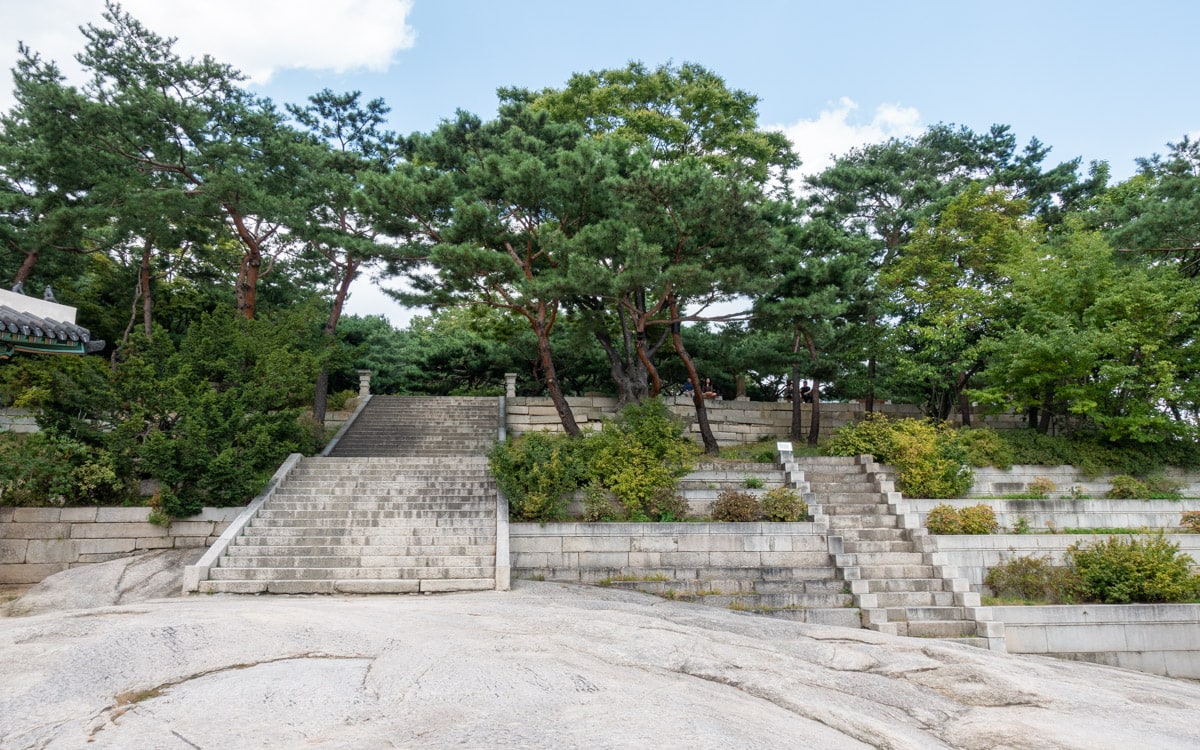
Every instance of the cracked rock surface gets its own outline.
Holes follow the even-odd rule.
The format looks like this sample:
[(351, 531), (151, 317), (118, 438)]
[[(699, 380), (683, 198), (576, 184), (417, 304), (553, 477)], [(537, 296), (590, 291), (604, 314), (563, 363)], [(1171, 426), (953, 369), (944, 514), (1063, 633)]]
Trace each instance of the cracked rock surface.
[(803, 748), (1136, 749), (1200, 748), (1200, 684), (1082, 663), (991, 653), (964, 646), (777, 620), (617, 591), (552, 583), (515, 582), (513, 591), (425, 596), (200, 596), (158, 599), (0, 619), (0, 748), (137, 748), (173, 750), (260, 748)]

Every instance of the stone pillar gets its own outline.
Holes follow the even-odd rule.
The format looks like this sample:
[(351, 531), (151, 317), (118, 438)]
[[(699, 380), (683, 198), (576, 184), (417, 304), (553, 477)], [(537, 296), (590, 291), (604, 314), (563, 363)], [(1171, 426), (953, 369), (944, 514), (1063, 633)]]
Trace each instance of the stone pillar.
[(734, 400), (739, 401), (750, 401), (746, 393), (746, 376), (743, 374), (738, 374), (735, 379), (735, 396)]
[(371, 370), (359, 370), (357, 371), (359, 378), (359, 397), (364, 397), (370, 394), (370, 388)]
[(506, 397), (516, 397), (516, 385), (517, 373), (505, 373), (505, 377)]

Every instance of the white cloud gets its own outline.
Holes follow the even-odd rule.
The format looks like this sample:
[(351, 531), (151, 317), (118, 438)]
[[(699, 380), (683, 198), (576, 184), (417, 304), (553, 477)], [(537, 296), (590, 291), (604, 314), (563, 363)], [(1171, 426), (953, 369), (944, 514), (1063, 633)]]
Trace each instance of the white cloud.
[[(264, 83), (284, 69), (329, 70), (337, 72), (356, 70), (385, 71), (396, 53), (415, 45), (416, 33), (406, 20), (412, 9), (412, 0), (173, 0), (123, 0), (121, 8), (160, 36), (178, 38), (176, 49), (184, 57), (207, 54), (242, 71), (255, 83)], [(104, 0), (42, 0), (36, 3), (7, 0), (0, 2), (0, 66), (6, 71), (15, 66), (17, 42), (22, 41), (45, 58), (57, 61), (72, 83), (80, 83), (80, 74), (72, 58), (85, 46), (79, 26), (101, 22)], [(0, 109), (6, 110), (13, 105), (10, 79), (6, 77), (0, 91)]]
[(900, 138), (918, 135), (925, 130), (918, 111), (914, 108), (884, 103), (878, 106), (869, 122), (851, 122), (851, 116), (859, 107), (852, 99), (843, 97), (836, 105), (821, 112), (816, 119), (801, 120), (793, 124), (772, 127), (788, 136), (802, 160), (800, 175), (812, 175), (822, 171), (833, 163), (834, 158), (844, 154), (853, 148), (870, 143), (878, 143), (894, 137)]

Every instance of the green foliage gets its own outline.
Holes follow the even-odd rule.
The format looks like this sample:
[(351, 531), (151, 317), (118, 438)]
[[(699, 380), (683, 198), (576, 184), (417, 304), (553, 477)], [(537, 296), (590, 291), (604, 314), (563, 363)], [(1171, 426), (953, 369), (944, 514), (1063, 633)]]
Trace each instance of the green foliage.
[(1117, 475), (1112, 478), (1112, 486), (1107, 494), (1108, 498), (1123, 499), (1154, 499), (1177, 500), (1181, 498), (1183, 483), (1160, 476), (1149, 477), (1143, 480), (1127, 475)]
[(133, 496), (127, 480), (119, 479), (112, 455), (104, 450), (49, 431), (28, 434), (0, 433), (0, 504), (20, 506), (67, 505), (122, 505)]
[(1019, 517), (1014, 524), (1012, 529), (1012, 533), (1020, 535), (1029, 533), (1030, 529), (1030, 525), (1029, 520), (1023, 517)]
[(748, 489), (759, 489), (763, 487), (763, 482), (762, 478), (754, 475), (745, 475), (743, 482), (744, 487)]
[(648, 510), (648, 514), (651, 520), (662, 522), (677, 522), (687, 520), (690, 514), (690, 506), (685, 496), (675, 492), (673, 488), (665, 487), (659, 487), (655, 492), (651, 499)]
[(731, 522), (752, 522), (762, 520), (763, 516), (762, 508), (753, 494), (737, 490), (727, 489), (720, 492), (711, 509), (711, 516), (714, 521)]
[(499, 488), (507, 497), (513, 521), (552, 521), (563, 518), (568, 500), (568, 494), (579, 488), (587, 474), (586, 449), (582, 440), (563, 435), (540, 432), (529, 432), (516, 439), (496, 444), (489, 454), (489, 466)]
[(982, 535), (995, 533), (1000, 529), (994, 511), (989, 505), (983, 504), (965, 507), (958, 510), (962, 528), (961, 534)]
[(940, 504), (931, 508), (927, 516), (926, 526), (930, 533), (943, 535), (962, 534), (977, 535), (994, 533), (1000, 529), (992, 508), (984, 503), (959, 509), (947, 504)]
[(984, 580), (985, 585), (999, 598), (1012, 598), (1041, 603), (1069, 603), (1074, 601), (1079, 593), (1079, 582), (1071, 569), (1061, 566), (1055, 566), (1049, 557), (1022, 556), (1009, 559), (989, 569)]
[(351, 399), (357, 397), (357, 391), (349, 389), (332, 392), (328, 397), (327, 407), (332, 410), (341, 410), (345, 409), (347, 402)]
[(615, 419), (605, 423), (600, 433), (588, 437), (590, 466), (588, 472), (590, 478), (612, 492), (624, 506), (630, 519), (640, 516), (651, 517), (651, 502), (662, 489), (674, 490), (677, 479), (689, 472), (697, 452), (695, 444), (684, 436), (684, 425), (674, 417), (661, 400), (654, 399), (638, 404), (629, 404)]
[(773, 488), (764, 493), (758, 498), (765, 520), (775, 522), (794, 522), (805, 521), (808, 517), (808, 507), (798, 491), (790, 488), (783, 487), (779, 488)]
[(927, 515), (926, 526), (931, 534), (945, 535), (962, 534), (962, 521), (956, 508), (947, 504), (939, 504), (930, 509)]
[(1067, 549), (1067, 562), (1079, 579), (1083, 597), (1088, 600), (1106, 603), (1157, 602), (1177, 602), (1200, 597), (1200, 576), (1190, 573), (1191, 557), (1179, 553), (1179, 545), (1159, 534), (1154, 536), (1104, 539), (1086, 547), (1077, 542)]
[(592, 481), (584, 487), (583, 512), (582, 520), (589, 522), (608, 522), (620, 520), (621, 510), (613, 502), (611, 495), (596, 482)]
[(1027, 490), (1031, 499), (1044, 499), (1057, 489), (1056, 484), (1050, 479), (1046, 477), (1037, 476), (1027, 484)]
[(956, 432), (943, 423), (909, 419), (892, 420), (881, 414), (868, 414), (863, 421), (841, 427), (825, 448), (826, 454), (847, 456), (870, 454), (878, 461), (896, 467), (899, 488), (909, 497), (936, 498), (960, 497), (970, 488), (974, 474), (966, 464), (967, 454), (958, 441)]
[(1011, 447), (997, 431), (989, 428), (962, 428), (959, 433), (958, 437), (960, 444), (966, 453), (968, 464), (974, 467), (982, 467), (991, 466), (1003, 469), (1010, 468), (1013, 464), (1013, 453)]

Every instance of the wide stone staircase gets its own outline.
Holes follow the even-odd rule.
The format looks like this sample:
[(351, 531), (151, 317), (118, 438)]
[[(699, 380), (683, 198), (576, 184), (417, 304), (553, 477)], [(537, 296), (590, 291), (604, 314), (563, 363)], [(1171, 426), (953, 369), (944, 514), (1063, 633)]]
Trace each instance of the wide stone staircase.
[(272, 490), (249, 508), (243, 525), (202, 559), (194, 590), (211, 593), (420, 593), (488, 589), (497, 587), (497, 489), (489, 473), (485, 453), (498, 436), (497, 399), (441, 399), (373, 396), (324, 456), (296, 459)]
[(827, 524), (830, 550), (840, 578), (846, 581), (862, 616), (863, 627), (898, 635), (950, 639), (990, 649), (1004, 650), (1003, 624), (991, 620), (990, 608), (981, 607), (979, 594), (971, 591), (968, 583), (932, 552), (923, 551), (920, 541), (926, 531), (920, 527), (915, 514), (905, 513), (904, 502), (884, 470), (867, 457), (849, 458), (800, 458), (795, 465), (800, 470), (814, 516)]

